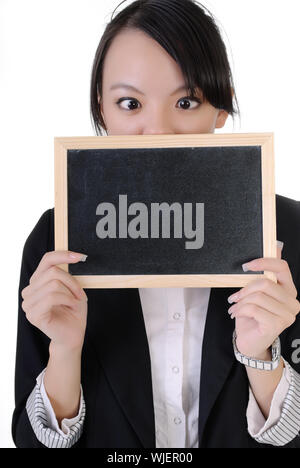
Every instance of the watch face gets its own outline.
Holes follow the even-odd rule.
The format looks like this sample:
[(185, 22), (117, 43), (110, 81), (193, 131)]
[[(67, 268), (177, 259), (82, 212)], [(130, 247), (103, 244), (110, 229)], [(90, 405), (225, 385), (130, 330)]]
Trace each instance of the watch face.
[(280, 346), (280, 340), (281, 339), (277, 338), (274, 343), (272, 347), (272, 360), (280, 359), (279, 358), (281, 353)]

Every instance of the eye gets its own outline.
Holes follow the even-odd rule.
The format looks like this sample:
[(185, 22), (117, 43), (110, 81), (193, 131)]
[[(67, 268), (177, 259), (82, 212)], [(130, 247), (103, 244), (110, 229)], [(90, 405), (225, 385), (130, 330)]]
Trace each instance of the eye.
[(181, 107), (181, 109), (186, 110), (191, 110), (197, 108), (198, 108), (201, 103), (201, 101), (197, 98), (193, 98), (189, 96), (188, 96), (181, 98), (178, 102), (178, 103), (183, 102), (188, 103), (188, 101), (195, 101), (193, 102), (198, 104), (195, 107), (191, 108), (190, 106), (188, 107), (187, 108), (185, 103), (185, 107)]
[[(135, 98), (127, 97), (122, 97), (124, 98), (120, 98), (116, 103), (122, 109), (128, 111), (136, 110), (138, 108), (137, 104), (138, 102)], [(131, 107), (132, 106), (134, 106), (130, 108), (126, 108), (122, 106), (120, 106), (121, 102), (123, 102), (124, 101), (129, 101)]]
[[(126, 111), (133, 111), (139, 108), (139, 102), (137, 99), (129, 97), (124, 97), (119, 99), (116, 103), (122, 109)], [(183, 102), (185, 103), (184, 107), (181, 107), (182, 110), (192, 110), (196, 108), (198, 108), (201, 103), (200, 99), (193, 97), (188, 96), (181, 98), (178, 102), (178, 103)], [(192, 101), (197, 104), (195, 105), (197, 106), (191, 107), (189, 103), (187, 108), (187, 105), (188, 101)], [(119, 105), (124, 101), (128, 101), (128, 104), (125, 104), (126, 107)], [(130, 108), (129, 108), (126, 106), (130, 106)]]

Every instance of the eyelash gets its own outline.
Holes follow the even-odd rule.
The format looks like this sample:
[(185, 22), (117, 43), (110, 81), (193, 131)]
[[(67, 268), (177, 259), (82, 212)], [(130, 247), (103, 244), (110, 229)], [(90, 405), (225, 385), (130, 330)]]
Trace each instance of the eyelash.
[[(179, 102), (185, 100), (189, 100), (197, 102), (200, 104), (202, 104), (202, 102), (197, 98), (189, 96), (188, 96), (181, 98), (177, 101)], [(134, 98), (128, 97), (122, 97), (124, 98), (120, 98), (116, 103), (118, 105), (122, 102), (127, 100), (131, 101), (135, 101), (138, 102), (138, 100)], [(132, 112), (138, 109), (127, 109), (121, 108), (121, 110)], [(180, 109), (183, 110), (195, 110), (193, 109)], [(198, 108), (199, 106), (195, 107)]]

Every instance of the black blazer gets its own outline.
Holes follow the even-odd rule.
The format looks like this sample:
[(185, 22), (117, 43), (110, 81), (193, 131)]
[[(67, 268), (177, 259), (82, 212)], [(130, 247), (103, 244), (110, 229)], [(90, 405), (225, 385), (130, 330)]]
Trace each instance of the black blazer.
[[(130, 289), (85, 289), (88, 299), (88, 321), (82, 355), (82, 384), (86, 407), (86, 417), (82, 436), (73, 448), (155, 448), (155, 426), (149, 349), (138, 289)], [(234, 356), (231, 339), (235, 321), (229, 318), (227, 296), (241, 288), (212, 288), (209, 303), (203, 343), (199, 413), (199, 448), (275, 448), (270, 445), (257, 443), (247, 432), (246, 410), (249, 396), (247, 373), (244, 366), (237, 362)], [(16, 446), (22, 448), (41, 448), (45, 446), (37, 440), (30, 424), (25, 407), (27, 399), (35, 385), (37, 375), (47, 366), (49, 339), (28, 321), (21, 307), (21, 290), (25, 287), (45, 252), (54, 250), (54, 208), (45, 211), (27, 239), (23, 251), (19, 289), (18, 327), (15, 378), (15, 408), (12, 420), (12, 435)], [(276, 194), (277, 230), (277, 239), (284, 242), (282, 258), (287, 259), (299, 296), (300, 289), (300, 202)], [(281, 334), (282, 355), (300, 374), (300, 363), (294, 364), (291, 360), (293, 339), (300, 339), (300, 313), (294, 324)], [(300, 449), (300, 436), (283, 447)]]

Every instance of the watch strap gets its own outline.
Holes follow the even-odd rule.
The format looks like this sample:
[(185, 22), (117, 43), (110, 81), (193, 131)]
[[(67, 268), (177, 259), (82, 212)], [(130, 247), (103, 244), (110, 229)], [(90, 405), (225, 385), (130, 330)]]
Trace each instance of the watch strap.
[(267, 361), (261, 360), (248, 356), (244, 355), (237, 350), (236, 341), (236, 331), (234, 330), (232, 339), (234, 352), (236, 359), (241, 363), (249, 367), (258, 369), (259, 370), (266, 370), (270, 371), (274, 370), (278, 367), (281, 357), (281, 351), (280, 340), (278, 336), (272, 344), (272, 361)]

